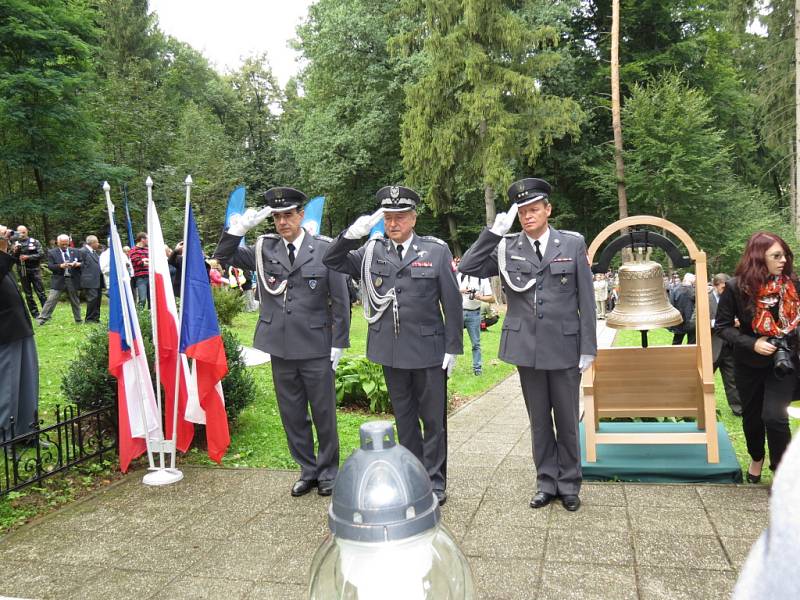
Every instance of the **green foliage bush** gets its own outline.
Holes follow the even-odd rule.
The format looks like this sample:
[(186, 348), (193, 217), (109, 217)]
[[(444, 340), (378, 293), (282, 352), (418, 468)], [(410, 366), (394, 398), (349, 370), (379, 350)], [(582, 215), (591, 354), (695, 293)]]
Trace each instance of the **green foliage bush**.
[(239, 349), (240, 345), (238, 340), (234, 333), (223, 326), (221, 332), (229, 370), (227, 376), (222, 380), (222, 385), (227, 415), (230, 421), (235, 420), (240, 412), (255, 399), (255, 380), (251, 371), (247, 369)]
[[(88, 335), (78, 347), (75, 358), (70, 364), (61, 382), (61, 389), (68, 401), (77, 404), (82, 410), (102, 404), (116, 404), (117, 396), (117, 380), (108, 373), (108, 334), (107, 327), (92, 327)], [(239, 343), (235, 335), (229, 330), (221, 327), (222, 335), (229, 372), (222, 382), (223, 391), (229, 420), (234, 420), (245, 406), (253, 401), (255, 394), (255, 383), (252, 373), (247, 371), (239, 351)], [(151, 372), (155, 382), (154, 367), (154, 348), (152, 344), (152, 336), (150, 312), (146, 310), (139, 310), (138, 315)]]
[(362, 355), (350, 357), (342, 357), (337, 369), (336, 380), (336, 386), (337, 406), (354, 406), (366, 409), (373, 413), (386, 413), (391, 412), (391, 405), (381, 365), (372, 362)]
[(245, 309), (245, 301), (243, 295), (237, 291), (222, 287), (212, 288), (212, 294), (217, 315), (220, 324), (228, 327), (232, 326), (234, 318)]

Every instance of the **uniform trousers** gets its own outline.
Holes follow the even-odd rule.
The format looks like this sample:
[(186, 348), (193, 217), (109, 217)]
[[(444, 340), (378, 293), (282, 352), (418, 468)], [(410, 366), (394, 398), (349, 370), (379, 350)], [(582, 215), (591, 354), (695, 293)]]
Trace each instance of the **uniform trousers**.
[(742, 422), (748, 452), (753, 461), (761, 461), (765, 455), (764, 445), (765, 437), (769, 447), (770, 469), (776, 469), (791, 439), (787, 409), (792, 399), (796, 378), (793, 374), (780, 379), (776, 377), (771, 364), (765, 367), (752, 367), (736, 361), (735, 372), (735, 379), (743, 409)]
[(20, 281), (30, 313), (34, 317), (39, 316), (39, 309), (34, 299), (33, 292), (35, 291), (40, 303), (43, 307), (46, 301), (46, 296), (41, 275), (41, 270), (38, 268), (33, 269), (25, 268), (20, 268)]
[(558, 370), (542, 370), (529, 367), (518, 366), (522, 390), (532, 430), (532, 451), (537, 473), (537, 490), (553, 495), (579, 495), (582, 478), (580, 456), (579, 421), (579, 395), (580, 373), (577, 367)]
[[(301, 468), (301, 479), (310, 480), (332, 481), (337, 477), (339, 463), (339, 443), (336, 421), (336, 399), (334, 374), (329, 356), (301, 360), (283, 359), (272, 354), (271, 359), (272, 374), (281, 418), (291, 455)], [(318, 441), (318, 451), (315, 457), (312, 427), (312, 418)], [(307, 410), (310, 405), (311, 417)]]
[(33, 424), (38, 406), (39, 384), (38, 358), (34, 338), (30, 336), (4, 344), (0, 344), (0, 440), (27, 433), (33, 430)]
[(85, 322), (91, 322), (98, 323), (100, 320), (101, 292), (101, 288), (84, 288), (84, 292), (87, 304), (86, 311)]
[(73, 278), (65, 278), (65, 288), (61, 290), (50, 289), (49, 294), (41, 312), (37, 320), (41, 325), (52, 318), (52, 314), (63, 292), (66, 292), (72, 309), (74, 319), (77, 324), (82, 321), (80, 302), (78, 294), (77, 284), (73, 281)]
[(431, 479), (433, 489), (442, 491), (446, 489), (447, 436), (446, 431), (446, 372), (439, 366), (417, 369), (402, 369), (383, 366), (384, 376), (396, 420), (399, 440), (402, 445), (414, 454), (424, 465)]

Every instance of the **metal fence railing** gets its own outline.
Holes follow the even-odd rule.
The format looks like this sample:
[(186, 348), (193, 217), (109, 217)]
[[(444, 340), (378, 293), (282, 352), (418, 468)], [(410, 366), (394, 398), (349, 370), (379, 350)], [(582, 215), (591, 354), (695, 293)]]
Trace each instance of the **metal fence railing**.
[(102, 458), (104, 454), (116, 453), (117, 441), (116, 408), (112, 405), (103, 405), (83, 410), (73, 405), (55, 408), (55, 423), (46, 426), (40, 421), (37, 414), (32, 427), (26, 427), (24, 433), (16, 433), (16, 424), (12, 421), (8, 430), (0, 432), (0, 498), (10, 492), (32, 484), (96, 457)]

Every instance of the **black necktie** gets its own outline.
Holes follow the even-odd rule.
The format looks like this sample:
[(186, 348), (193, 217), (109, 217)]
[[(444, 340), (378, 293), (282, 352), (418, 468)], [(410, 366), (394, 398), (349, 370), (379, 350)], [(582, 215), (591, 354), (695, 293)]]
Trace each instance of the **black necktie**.
[(398, 244), (400, 245), (397, 245), (397, 250), (398, 256), (401, 261), (403, 260), (403, 249), (404, 249), (402, 244)]
[(289, 260), (290, 264), (294, 265), (293, 264), (295, 259), (295, 247), (292, 243), (288, 243), (287, 246)]
[(540, 241), (536, 240), (534, 243), (535, 248), (535, 252), (537, 256), (540, 261), (542, 260), (542, 256), (540, 248)]

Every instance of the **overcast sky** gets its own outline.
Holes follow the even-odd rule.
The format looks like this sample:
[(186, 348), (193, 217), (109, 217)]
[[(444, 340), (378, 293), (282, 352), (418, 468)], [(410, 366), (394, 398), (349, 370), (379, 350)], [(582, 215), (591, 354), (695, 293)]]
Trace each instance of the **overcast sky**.
[(150, 11), (157, 12), (160, 30), (190, 45), (202, 53), (212, 62), (219, 72), (236, 69), (246, 57), (266, 51), (273, 72), (282, 87), (298, 71), (297, 53), (288, 46), (288, 41), (295, 37), (296, 28), (306, 16), (308, 7), (315, 0), (149, 0)]

